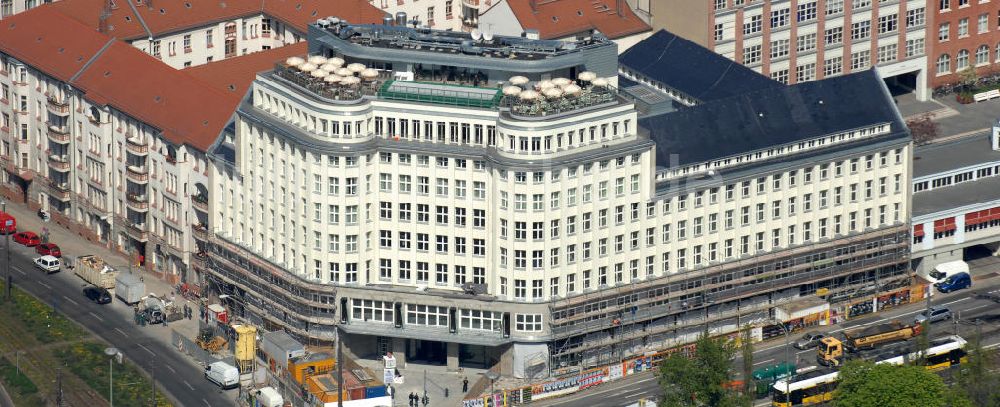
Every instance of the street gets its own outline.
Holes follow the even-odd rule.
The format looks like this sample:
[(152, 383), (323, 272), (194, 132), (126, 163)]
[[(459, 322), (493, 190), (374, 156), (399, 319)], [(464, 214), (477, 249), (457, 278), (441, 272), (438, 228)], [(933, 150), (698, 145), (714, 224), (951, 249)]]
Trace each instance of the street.
[[(116, 298), (111, 304), (99, 305), (89, 301), (81, 292), (87, 284), (69, 269), (48, 276), (36, 268), (31, 259), (36, 256), (33, 248), (27, 248), (10, 240), (10, 268), (14, 281), (14, 285), (32, 294), (53, 307), (68, 318), (79, 323), (119, 350), (130, 360), (147, 373), (152, 374), (156, 382), (172, 402), (180, 406), (220, 406), (235, 405), (238, 389), (225, 392), (204, 378), (201, 366), (169, 345), (170, 329), (161, 325), (141, 327), (134, 324), (132, 309)], [(64, 255), (77, 256), (85, 253), (64, 253)]]
[[(979, 283), (970, 289), (947, 294), (938, 293), (933, 296), (932, 305), (948, 307), (962, 323), (956, 324), (949, 320), (931, 325), (930, 332), (931, 338), (954, 333), (956, 329), (966, 340), (971, 340), (977, 328), (971, 323), (976, 319), (982, 319), (983, 346), (1000, 345), (1000, 310), (994, 301), (974, 297), (978, 293), (1000, 293), (1000, 279), (993, 278)], [(660, 393), (655, 373), (649, 371), (598, 386), (562, 398), (540, 401), (532, 404), (540, 406), (580, 407), (596, 405), (614, 407), (630, 405), (642, 398), (656, 397)], [(916, 315), (924, 310), (926, 302), (918, 302), (877, 314), (856, 318), (842, 324), (830, 327), (817, 327), (816, 331), (839, 333), (845, 330), (895, 320), (911, 324)], [(785, 358), (784, 338), (779, 337), (759, 344), (754, 353), (755, 369), (782, 362)], [(815, 349), (799, 350), (789, 345), (788, 350), (789, 359), (799, 359), (798, 367), (818, 366), (815, 357)], [(741, 355), (736, 355), (735, 371), (741, 372)], [(798, 339), (805, 331), (792, 333), (789, 342)], [(765, 400), (757, 400), (756, 405), (766, 405)]]

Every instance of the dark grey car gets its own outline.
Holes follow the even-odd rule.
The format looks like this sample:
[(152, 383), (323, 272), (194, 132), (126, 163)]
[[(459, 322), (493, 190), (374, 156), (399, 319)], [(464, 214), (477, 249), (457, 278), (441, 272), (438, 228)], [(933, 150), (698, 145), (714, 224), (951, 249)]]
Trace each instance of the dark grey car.
[(92, 301), (98, 304), (107, 304), (112, 302), (112, 298), (108, 290), (94, 286), (87, 286), (83, 291), (85, 296)]
[(820, 342), (826, 335), (822, 333), (810, 332), (804, 335), (798, 340), (794, 344), (795, 347), (799, 349), (807, 349), (812, 348), (818, 346)]

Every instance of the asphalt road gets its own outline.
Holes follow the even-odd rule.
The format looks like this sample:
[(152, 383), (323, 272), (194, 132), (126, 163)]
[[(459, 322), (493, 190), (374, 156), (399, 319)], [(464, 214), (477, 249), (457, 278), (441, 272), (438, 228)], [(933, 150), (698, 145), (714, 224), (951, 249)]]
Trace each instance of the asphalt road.
[[(204, 378), (202, 366), (169, 345), (170, 329), (161, 325), (141, 327), (135, 325), (132, 319), (132, 309), (117, 299), (111, 304), (99, 305), (89, 301), (81, 291), (87, 284), (71, 271), (66, 270), (49, 276), (35, 268), (31, 258), (36, 256), (33, 250), (15, 243), (11, 239), (10, 256), (14, 285), (34, 295), (55, 308), (66, 317), (79, 323), (122, 352), (130, 360), (149, 374), (154, 374), (157, 386), (179, 407), (214, 406), (233, 406), (238, 395), (237, 390), (224, 391)], [(77, 255), (80, 253), (67, 253), (67, 255)], [(0, 250), (4, 244), (0, 241)]]
[[(980, 318), (984, 346), (1000, 344), (1000, 306), (992, 301), (975, 297), (976, 293), (992, 292), (1000, 295), (1000, 279), (995, 278), (980, 283), (970, 289), (947, 294), (936, 293), (932, 299), (932, 306), (944, 306), (956, 313), (962, 323), (955, 324), (951, 321), (940, 322), (932, 325), (930, 331), (932, 338), (955, 333), (956, 328), (961, 336), (970, 341), (977, 328), (970, 322)], [(628, 377), (564, 397), (536, 402), (531, 405), (546, 407), (585, 407), (596, 406), (617, 407), (628, 406), (643, 398), (656, 398), (660, 393), (655, 373), (650, 371)], [(918, 304), (912, 304), (874, 315), (854, 319), (839, 325), (820, 330), (837, 334), (845, 330), (895, 320), (910, 322), (925, 308), (925, 301)], [(777, 338), (758, 345), (754, 353), (755, 369), (785, 361), (784, 338)], [(815, 357), (815, 349), (799, 350), (789, 346), (788, 353), (790, 359), (800, 358), (799, 367), (818, 366)], [(741, 371), (741, 357), (737, 355), (735, 371)], [(756, 405), (768, 405), (767, 400), (757, 400)], [(794, 342), (802, 333), (795, 333), (790, 341)]]

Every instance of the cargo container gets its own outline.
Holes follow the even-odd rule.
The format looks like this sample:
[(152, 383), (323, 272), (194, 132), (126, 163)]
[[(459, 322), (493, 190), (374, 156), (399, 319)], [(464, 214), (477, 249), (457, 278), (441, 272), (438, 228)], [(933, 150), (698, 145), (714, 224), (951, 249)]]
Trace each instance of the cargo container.
[(16, 224), (16, 218), (10, 214), (0, 211), (0, 234), (12, 234), (17, 232)]
[(115, 296), (119, 298), (127, 304), (132, 305), (138, 303), (145, 294), (145, 285), (141, 278), (137, 274), (129, 273), (119, 273), (115, 278), (116, 282), (115, 287)]
[(365, 396), (366, 399), (371, 398), (382, 397), (387, 395), (387, 391), (385, 385), (379, 385), (375, 386), (366, 387)]
[(74, 272), (84, 280), (89, 283), (99, 287), (111, 290), (115, 288), (116, 277), (118, 273), (116, 270), (99, 257), (94, 255), (86, 255), (78, 257), (74, 261)]

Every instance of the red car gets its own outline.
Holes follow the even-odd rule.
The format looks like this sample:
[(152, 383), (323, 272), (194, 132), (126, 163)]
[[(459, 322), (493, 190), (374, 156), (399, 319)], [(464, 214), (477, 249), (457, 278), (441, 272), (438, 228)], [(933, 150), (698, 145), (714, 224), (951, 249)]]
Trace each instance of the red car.
[(33, 247), (41, 244), (39, 236), (33, 232), (26, 231), (14, 234), (13, 239), (15, 242), (24, 245), (28, 247)]
[(44, 244), (40, 244), (35, 247), (36, 253), (43, 256), (46, 255), (50, 255), (57, 258), (61, 257), (61, 252), (60, 247), (53, 243), (46, 243)]

